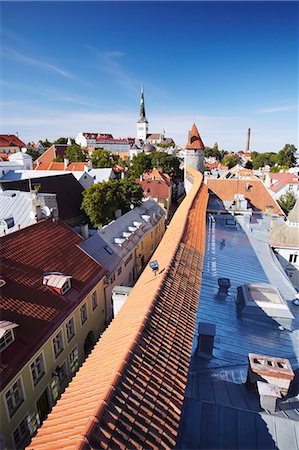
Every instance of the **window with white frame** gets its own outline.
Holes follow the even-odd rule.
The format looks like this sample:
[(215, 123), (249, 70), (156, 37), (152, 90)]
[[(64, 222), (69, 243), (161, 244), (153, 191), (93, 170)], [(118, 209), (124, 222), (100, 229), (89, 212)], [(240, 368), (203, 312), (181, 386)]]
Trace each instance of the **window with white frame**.
[(18, 379), (6, 393), (5, 396), (7, 406), (9, 414), (10, 419), (11, 418), (19, 408), (23, 402), (24, 400), (24, 396), (23, 389), (21, 381), (21, 379)]
[(41, 379), (44, 375), (45, 374), (45, 370), (43, 358), (42, 354), (40, 354), (36, 359), (30, 366), (32, 378), (34, 386), (36, 386)]
[(73, 373), (77, 370), (79, 366), (79, 362), (78, 347), (76, 346), (71, 352), (69, 355), (69, 360), (70, 368)]
[(19, 424), (15, 429), (13, 432), (13, 437), (14, 443), (16, 448), (20, 448), (23, 447), (19, 444), (24, 443), (29, 439), (30, 435), (30, 433), (28, 425), (28, 419), (26, 415), (25, 417)]
[(88, 317), (87, 312), (87, 305), (85, 302), (85, 305), (84, 303), (80, 309), (81, 325), (83, 325), (86, 321)]
[(0, 351), (2, 351), (10, 345), (14, 340), (14, 335), (13, 330), (9, 329), (11, 330), (7, 330), (1, 338), (0, 341)]
[(60, 331), (53, 339), (53, 346), (55, 358), (57, 358), (61, 352), (62, 352), (64, 348), (63, 344), (63, 340), (62, 331)]
[(58, 382), (60, 387), (62, 387), (63, 384), (67, 377), (67, 369), (66, 362), (62, 362), (64, 363), (60, 366), (60, 368), (58, 372)]
[(98, 305), (97, 291), (94, 291), (92, 294), (92, 309), (95, 310)]
[(71, 318), (66, 324), (67, 341), (70, 342), (71, 340), (75, 335), (75, 325), (74, 318)]

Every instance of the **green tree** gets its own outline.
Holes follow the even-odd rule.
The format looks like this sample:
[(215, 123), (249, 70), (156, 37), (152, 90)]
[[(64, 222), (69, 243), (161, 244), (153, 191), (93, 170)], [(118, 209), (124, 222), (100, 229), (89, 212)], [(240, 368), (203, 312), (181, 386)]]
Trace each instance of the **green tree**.
[(277, 202), (285, 213), (287, 214), (294, 206), (296, 202), (296, 199), (293, 193), (291, 192), (287, 192), (287, 193), (281, 196), (277, 201)]
[(151, 156), (144, 154), (146, 153), (139, 153), (138, 155), (134, 155), (132, 159), (131, 166), (132, 175), (136, 177), (140, 177), (143, 173), (144, 171), (152, 168)]
[(80, 147), (79, 145), (75, 144), (72, 145), (67, 147), (67, 149), (64, 156), (67, 159), (71, 162), (85, 162), (86, 160), (86, 155), (85, 150)]
[(123, 214), (129, 211), (132, 203), (135, 206), (139, 206), (141, 203), (143, 195), (143, 190), (141, 186), (137, 184), (133, 178), (125, 178), (127, 179), (114, 180), (110, 180), (107, 182), (97, 183), (90, 186), (84, 191), (83, 196), (82, 208), (85, 212), (94, 226), (99, 227), (105, 225), (115, 218), (115, 214), (116, 210), (121, 209)]
[(271, 167), (278, 163), (278, 156), (276, 153), (272, 152), (267, 152), (263, 153), (257, 153), (255, 157), (255, 155), (251, 154), (253, 165), (253, 167), (255, 170), (265, 166), (265, 165), (269, 165)]
[(40, 154), (38, 150), (36, 149), (28, 149), (27, 148), (26, 153), (31, 156), (33, 161), (34, 161), (38, 158)]
[(223, 158), (223, 164), (227, 166), (229, 169), (237, 165), (237, 164), (241, 164), (241, 159), (238, 155), (234, 154), (230, 155), (228, 155)]
[(161, 152), (154, 152), (150, 155), (151, 163), (151, 168), (161, 168), (162, 172), (166, 173), (172, 177), (173, 178), (181, 178), (181, 176), (180, 161), (176, 156), (168, 155), (167, 153)]
[(59, 138), (52, 143), (54, 144), (67, 144), (68, 138), (65, 137), (61, 137)]
[(41, 141), (42, 144), (44, 148), (43, 152), (44, 151), (46, 151), (49, 147), (53, 145), (53, 143), (47, 140), (45, 141)]
[(278, 164), (283, 165), (287, 165), (285, 166), (291, 167), (295, 166), (296, 162), (295, 156), (294, 156), (297, 150), (297, 148), (292, 144), (286, 144), (283, 148), (283, 149), (278, 152)]
[(91, 159), (93, 168), (108, 168), (112, 167), (116, 164), (118, 164), (118, 157), (112, 154), (108, 151), (103, 149), (97, 149), (95, 150), (94, 150), (91, 156)]

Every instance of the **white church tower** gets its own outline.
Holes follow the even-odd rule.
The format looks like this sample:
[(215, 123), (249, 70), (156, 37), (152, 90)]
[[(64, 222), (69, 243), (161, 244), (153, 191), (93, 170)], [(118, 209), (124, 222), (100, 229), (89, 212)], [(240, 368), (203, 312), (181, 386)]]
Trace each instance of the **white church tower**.
[(139, 119), (137, 123), (137, 139), (145, 141), (147, 137), (148, 133), (148, 122), (146, 118), (145, 111), (144, 101), (144, 97), (143, 86), (141, 89), (140, 108), (140, 115)]

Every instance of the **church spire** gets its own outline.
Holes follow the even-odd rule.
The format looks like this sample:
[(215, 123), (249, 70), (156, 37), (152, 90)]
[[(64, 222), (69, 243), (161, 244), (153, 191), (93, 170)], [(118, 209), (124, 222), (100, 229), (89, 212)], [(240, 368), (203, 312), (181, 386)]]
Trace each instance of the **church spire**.
[(141, 85), (141, 89), (140, 106), (140, 112), (139, 123), (148, 123), (146, 117), (145, 111), (144, 98), (144, 94), (143, 85)]

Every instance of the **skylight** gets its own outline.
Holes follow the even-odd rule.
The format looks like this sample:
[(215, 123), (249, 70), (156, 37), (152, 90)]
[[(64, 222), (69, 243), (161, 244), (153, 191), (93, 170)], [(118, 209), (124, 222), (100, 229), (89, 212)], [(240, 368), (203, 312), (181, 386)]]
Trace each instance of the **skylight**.
[(114, 254), (113, 253), (113, 250), (107, 245), (105, 245), (104, 248), (106, 252), (110, 255)]

